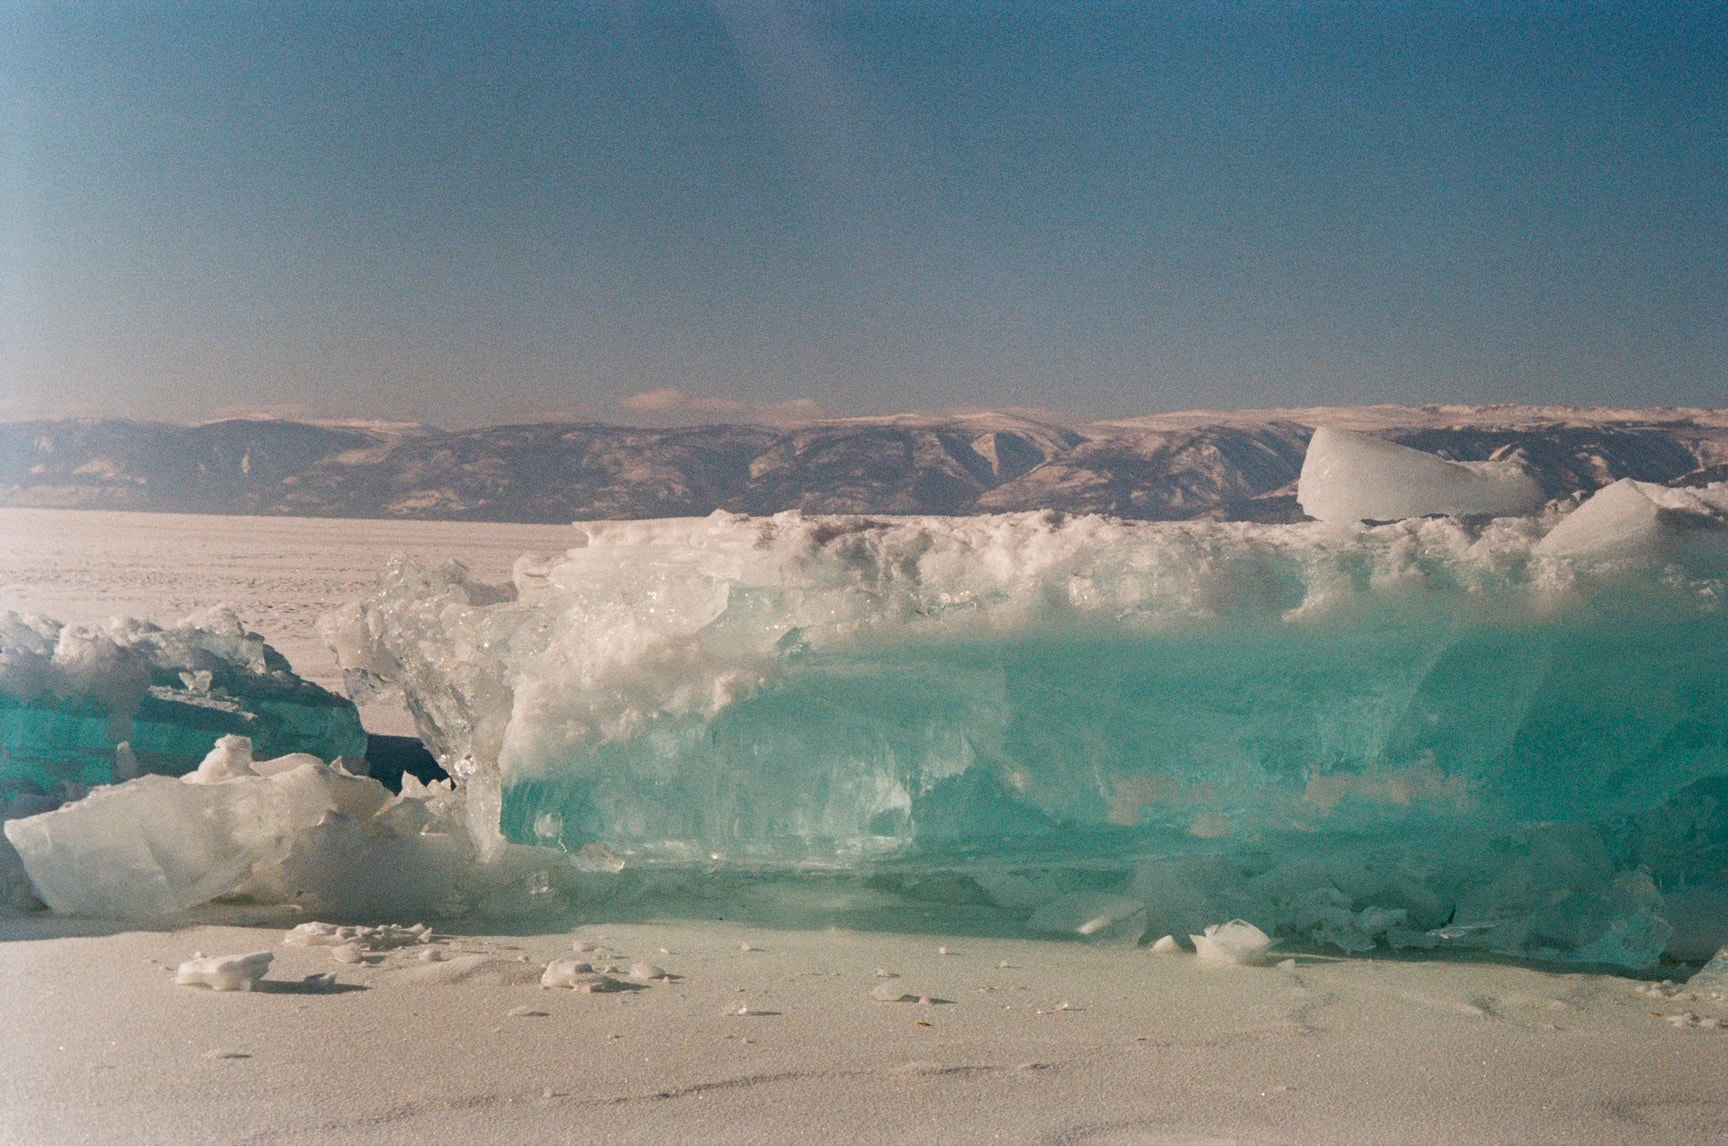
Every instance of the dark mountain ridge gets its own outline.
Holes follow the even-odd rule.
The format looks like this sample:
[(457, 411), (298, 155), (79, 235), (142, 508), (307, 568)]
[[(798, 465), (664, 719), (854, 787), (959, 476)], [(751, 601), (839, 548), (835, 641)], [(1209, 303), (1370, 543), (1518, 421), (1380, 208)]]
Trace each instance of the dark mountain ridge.
[(1293, 489), (1311, 431), (1321, 423), (1360, 430), (1458, 460), (1509, 459), (1523, 465), (1553, 498), (1594, 489), (1622, 477), (1679, 485), (1721, 480), (1728, 464), (1728, 410), (1613, 410), (1512, 406), (1431, 406), (1192, 412), (1069, 427), (1006, 414), (844, 419), (789, 427), (718, 425), (662, 429), (579, 423), (502, 426), (449, 432), (414, 426), (312, 424), (278, 420), (228, 420), (193, 426), (111, 419), (59, 419), (0, 423), (0, 505), (205, 513), (531, 522), (700, 515), (713, 511), (938, 514), (1047, 509), (1149, 520), (1300, 520)]

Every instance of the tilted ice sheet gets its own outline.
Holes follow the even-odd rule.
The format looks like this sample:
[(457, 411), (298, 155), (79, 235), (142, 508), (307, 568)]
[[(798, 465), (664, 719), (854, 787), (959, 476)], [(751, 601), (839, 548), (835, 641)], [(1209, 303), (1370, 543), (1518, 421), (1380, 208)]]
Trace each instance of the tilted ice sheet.
[[(1249, 919), (1360, 944), (1405, 928), (1469, 924), (1533, 951), (1593, 951), (1605, 961), (1640, 962), (1665, 942), (1658, 890), (1634, 879), (1636, 863), (1569, 842), (1577, 885), (1483, 883), (1483, 873), (1512, 870), (1505, 843), (1532, 823), (1621, 824), (1728, 770), (1728, 620), (1721, 609), (1728, 564), (1720, 523), (1728, 492), (1692, 492), (1688, 524), (1664, 516), (1660, 540), (1600, 557), (1546, 551), (1558, 514), (1473, 524), (1441, 518), (1378, 525), (1145, 524), (1040, 514), (963, 518), (712, 518), (580, 525), (568, 554), (519, 561), (512, 589), (472, 585), (457, 568), (388, 567), (373, 598), (328, 619), (325, 630), (356, 689), (401, 687), (435, 753), (469, 785), (471, 815), (501, 823), (507, 838), (646, 860), (940, 865), (956, 859), (1141, 857), (1146, 902), (1224, 905), (1253, 878), (1279, 918)], [(1422, 864), (1384, 849), (1416, 841), (1474, 864), (1473, 883), (1407, 874)], [(1355, 894), (1364, 883), (1292, 863), (1349, 848), (1398, 893)], [(1231, 870), (1183, 861), (1182, 857), (1284, 857)], [(1561, 923), (1531, 921), (1558, 901), (1570, 904)]]

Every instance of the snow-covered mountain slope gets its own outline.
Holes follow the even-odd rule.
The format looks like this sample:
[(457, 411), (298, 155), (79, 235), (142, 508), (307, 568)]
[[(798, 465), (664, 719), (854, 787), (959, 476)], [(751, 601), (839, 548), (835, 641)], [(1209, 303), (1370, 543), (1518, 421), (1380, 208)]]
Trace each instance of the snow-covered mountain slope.
[(1293, 488), (1312, 429), (1320, 425), (1365, 432), (1459, 461), (1511, 460), (1526, 469), (1550, 498), (1588, 491), (1624, 477), (1650, 482), (1699, 485), (1728, 476), (1728, 410), (1481, 406), (1368, 407), (1176, 412), (1072, 427), (1006, 414), (858, 418), (780, 427), (733, 425), (653, 429), (591, 423), (506, 426), (449, 432), (414, 425), (235, 420), (189, 426), (92, 418), (0, 423), (0, 505), (327, 516), (539, 522), (694, 515), (715, 510), (946, 514), (1035, 509), (1105, 513), (1133, 519), (1299, 520)]

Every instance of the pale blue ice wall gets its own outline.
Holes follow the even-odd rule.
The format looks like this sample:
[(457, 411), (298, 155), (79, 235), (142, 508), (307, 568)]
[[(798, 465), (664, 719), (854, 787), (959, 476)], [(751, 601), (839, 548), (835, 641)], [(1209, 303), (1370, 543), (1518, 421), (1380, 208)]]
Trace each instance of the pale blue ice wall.
[(664, 864), (709, 873), (676, 895), (723, 895), (726, 882), (771, 868), (816, 867), (890, 899), (889, 917), (912, 919), (921, 896), (998, 914), (1029, 929), (1133, 938), (1243, 917), (1282, 937), (1355, 952), (1379, 945), (1472, 948), (1525, 957), (1648, 968), (1665, 950), (1711, 950), (1727, 936), (1718, 905), (1728, 896), (1728, 574), (1727, 489), (1694, 493), (1628, 487), (1579, 511), (1484, 523), (1427, 518), (1382, 525), (1145, 524), (1033, 514), (969, 518), (714, 518), (580, 525), (567, 555), (518, 561), (513, 591), (471, 584), (458, 568), (387, 567), (373, 598), (326, 620), (325, 631), (356, 689), (400, 686), (440, 762), (464, 780), (472, 825), (501, 822), (505, 835), (624, 863), (644, 894)]
[(1523, 821), (1600, 821), (1650, 808), (1695, 780), (1728, 772), (1728, 625), (1721, 608), (1728, 559), (1714, 536), (1686, 549), (1609, 562), (1547, 556), (1536, 544), (1549, 523), (1534, 518), (1474, 526), (1434, 519), (1377, 527), (1135, 524), (1029, 515), (965, 519), (714, 519), (591, 526), (565, 559), (520, 569), (521, 600), (475, 604), (460, 578), (400, 566), (386, 575), (379, 598), (332, 629), (357, 672), (402, 681), (447, 766), (503, 777), (505, 834), (525, 842), (555, 822), (567, 847), (592, 842), (639, 857), (848, 861), (874, 856), (1034, 847), (1101, 856), (1235, 844), (1447, 830), (1480, 835)]
[(1452, 588), (1430, 588), (1405, 601), (1364, 600), (1337, 614), (1296, 622), (1252, 615), (1201, 620), (1169, 630), (1137, 633), (1105, 624), (1033, 625), (991, 641), (911, 634), (787, 652), (755, 691), (717, 712), (659, 716), (634, 736), (551, 750), (534, 762), (545, 776), (506, 787), (505, 832), (526, 841), (540, 812), (558, 811), (570, 845), (594, 841), (631, 853), (829, 860), (956, 844), (977, 848), (1022, 843), (1115, 853), (1180, 846), (1184, 839), (1260, 839), (1328, 832), (1383, 833), (1450, 824), (1477, 832), (1510, 820), (1599, 820), (1651, 807), (1696, 778), (1728, 773), (1728, 618), (1684, 589), (1625, 581), (1536, 615), (1523, 608), (1505, 616)]
[(67, 628), (47, 618), (0, 614), (0, 794), (49, 790), (63, 781), (85, 785), (112, 783), (117, 744), (127, 741), (140, 771), (178, 775), (194, 769), (218, 738), (229, 733), (251, 737), (261, 759), (305, 750), (326, 759), (364, 757), (367, 739), (354, 704), (294, 675), (286, 661), (228, 611), (217, 608), (167, 630), (142, 621), (116, 621), (98, 630)]

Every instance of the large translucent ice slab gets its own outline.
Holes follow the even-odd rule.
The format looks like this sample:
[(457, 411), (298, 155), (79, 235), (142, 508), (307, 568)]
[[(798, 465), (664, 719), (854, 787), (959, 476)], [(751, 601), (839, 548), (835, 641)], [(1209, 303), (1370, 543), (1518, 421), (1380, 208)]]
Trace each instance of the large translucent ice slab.
[(1666, 487), (1625, 478), (1595, 492), (1542, 539), (1539, 547), (1542, 554), (1602, 560), (1621, 559), (1652, 561), (1687, 560), (1687, 551), (1699, 546), (1704, 560), (1720, 545), (1724, 504), (1728, 504), (1728, 489), (1718, 485), (1700, 490)]
[(39, 617), (0, 612), (0, 789), (45, 791), (64, 781), (87, 785), (128, 778), (114, 768), (178, 775), (196, 766), (220, 735), (245, 735), (267, 757), (303, 751), (328, 759), (364, 756), (367, 740), (353, 704), (295, 675), (285, 660), (227, 610), (218, 607), (166, 629), (138, 620), (116, 620), (94, 631)]
[(1429, 515), (1478, 516), (1514, 516), (1534, 513), (1545, 501), (1539, 484), (1515, 464), (1504, 462), (1459, 463), (1368, 435), (1322, 426), (1313, 433), (1298, 480), (1297, 501), (1307, 515), (1325, 522), (1390, 521)]
[[(1728, 621), (1722, 609), (1728, 553), (1708, 529), (1683, 557), (1644, 552), (1607, 560), (1551, 554), (1539, 545), (1552, 520), (1413, 520), (1381, 526), (1132, 523), (1034, 514), (971, 518), (747, 518), (718, 514), (708, 519), (581, 525), (566, 556), (518, 562), (513, 594), (470, 584), (458, 568), (388, 567), (373, 598), (327, 620), (326, 632), (357, 687), (401, 686), (429, 744), (509, 837), (645, 861), (912, 865), (896, 889), (959, 863), (981, 899), (1028, 913), (1066, 893), (1025, 865), (1118, 861), (1118, 885), (1080, 889), (1138, 896), (1149, 905), (1147, 925), (1181, 935), (1236, 916), (1352, 949), (1449, 927), (1498, 949), (1637, 964), (1662, 949), (1661, 893), (1602, 834), (1728, 768)], [(1532, 847), (1570, 858), (1508, 883)], [(1583, 825), (1579, 838), (1530, 832), (1540, 825)]]
[(313, 758), (293, 757), (254, 764), (248, 740), (225, 736), (196, 771), (178, 779), (153, 775), (98, 789), (51, 812), (6, 821), (5, 830), (41, 900), (58, 912), (107, 917), (157, 918), (230, 894), (267, 902), (298, 902), (329, 915), (363, 915), (378, 909), (430, 913), (452, 906), (474, 862), (452, 795), (406, 783), (403, 796), (394, 797), (377, 781), (348, 774)]

